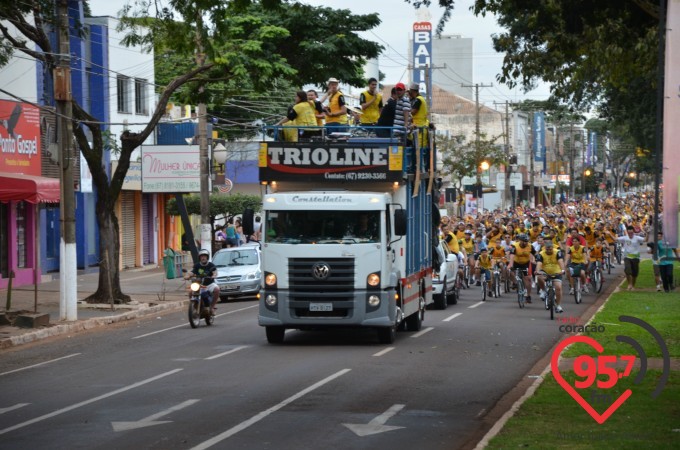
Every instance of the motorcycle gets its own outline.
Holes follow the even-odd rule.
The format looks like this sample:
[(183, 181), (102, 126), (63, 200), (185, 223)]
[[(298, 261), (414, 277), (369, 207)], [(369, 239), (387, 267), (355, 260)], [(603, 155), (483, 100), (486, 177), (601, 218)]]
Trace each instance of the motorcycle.
[(207, 288), (208, 284), (204, 283), (205, 279), (201, 279), (197, 277), (192, 277), (191, 280), (189, 292), (189, 296), (190, 300), (188, 310), (188, 316), (189, 322), (192, 328), (197, 328), (199, 325), (202, 318), (208, 326), (212, 325), (214, 321), (214, 316), (211, 312), (210, 306), (212, 301), (212, 297), (211, 293)]

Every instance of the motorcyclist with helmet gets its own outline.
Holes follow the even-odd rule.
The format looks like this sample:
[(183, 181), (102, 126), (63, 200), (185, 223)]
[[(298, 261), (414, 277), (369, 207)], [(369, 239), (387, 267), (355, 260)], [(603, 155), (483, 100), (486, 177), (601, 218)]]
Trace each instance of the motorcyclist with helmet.
[(191, 271), (187, 273), (185, 278), (197, 277), (201, 280), (201, 284), (205, 285), (207, 290), (211, 293), (211, 314), (214, 315), (216, 305), (219, 300), (220, 291), (219, 286), (214, 282), (218, 274), (217, 267), (209, 260), (210, 254), (207, 249), (201, 249), (199, 252), (199, 262), (194, 265)]

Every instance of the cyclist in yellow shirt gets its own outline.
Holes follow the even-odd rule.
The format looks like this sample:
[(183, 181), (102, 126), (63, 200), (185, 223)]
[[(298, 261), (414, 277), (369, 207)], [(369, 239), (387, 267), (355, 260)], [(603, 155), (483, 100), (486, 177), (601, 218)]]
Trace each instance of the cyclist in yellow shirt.
[(518, 242), (514, 243), (510, 253), (510, 259), (508, 267), (508, 271), (511, 272), (516, 269), (520, 269), (523, 275), (524, 282), (527, 293), (525, 299), (526, 303), (531, 303), (531, 291), (532, 287), (531, 278), (529, 271), (530, 266), (534, 261), (535, 250), (533, 246), (528, 243), (529, 239), (526, 233), (522, 233), (517, 236)]
[(477, 280), (483, 280), (486, 284), (489, 295), (492, 295), (490, 282), (491, 278), (492, 259), (491, 258), (486, 247), (485, 247), (480, 250), (480, 252), (477, 257), (475, 267), (475, 271)]
[(545, 290), (545, 279), (547, 275), (553, 278), (553, 283), (555, 290), (555, 312), (560, 313), (564, 311), (561, 305), (562, 293), (562, 274), (564, 274), (564, 263), (563, 254), (561, 250), (555, 248), (552, 241), (546, 241), (542, 250), (536, 255), (537, 285), (540, 290)]
[(569, 267), (567, 274), (570, 286), (570, 295), (574, 294), (574, 287), (573, 278), (578, 276), (581, 280), (582, 292), (589, 293), (586, 281), (587, 253), (586, 248), (582, 246), (580, 240), (576, 239), (571, 243), (573, 244), (568, 248), (567, 257), (567, 267)]
[[(604, 245), (605, 242), (604, 238), (601, 238), (596, 241), (594, 246), (590, 249), (589, 256), (590, 263), (588, 269), (588, 273), (590, 274), (594, 268), (596, 262), (600, 260), (601, 267), (603, 267), (603, 260), (605, 252), (606, 247)], [(604, 281), (604, 276), (601, 280)]]

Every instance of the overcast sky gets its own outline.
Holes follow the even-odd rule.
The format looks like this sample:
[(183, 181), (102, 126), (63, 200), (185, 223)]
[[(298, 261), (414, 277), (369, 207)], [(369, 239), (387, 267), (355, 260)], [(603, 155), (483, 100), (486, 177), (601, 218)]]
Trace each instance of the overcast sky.
[[(501, 70), (503, 55), (495, 52), (492, 45), (491, 35), (502, 31), (493, 16), (476, 17), (468, 10), (475, 0), (456, 0), (455, 8), (443, 34), (458, 34), (468, 38), (473, 38), (473, 83), (488, 84), (493, 82), (493, 87), (480, 89), (480, 101), (493, 108), (493, 102), (516, 101), (526, 98), (541, 100), (547, 99), (549, 92), (547, 86), (542, 85), (537, 89), (525, 95), (518, 89), (511, 91), (496, 81), (496, 76)], [(374, 30), (364, 33), (363, 37), (377, 42), (384, 46), (385, 50), (379, 59), (380, 69), (386, 76), (385, 82), (390, 84), (399, 81), (409, 82), (410, 75), (406, 72), (409, 40), (412, 34), (412, 25), (417, 19), (414, 7), (401, 0), (303, 0), (308, 4), (339, 9), (349, 9), (355, 14), (379, 13), (382, 23)], [(110, 15), (115, 17), (124, 4), (126, 0), (90, 0), (93, 15)], [(441, 9), (433, 6), (430, 10), (432, 23), (435, 27), (441, 16)], [(436, 65), (436, 54), (432, 61)]]

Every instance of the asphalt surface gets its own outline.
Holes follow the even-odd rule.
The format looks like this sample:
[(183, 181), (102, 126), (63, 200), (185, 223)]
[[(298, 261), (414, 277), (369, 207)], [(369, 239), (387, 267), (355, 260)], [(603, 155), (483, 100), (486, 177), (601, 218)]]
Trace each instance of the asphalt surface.
[[(79, 323), (102, 319), (114, 322), (107, 326), (94, 326), (84, 332), (71, 331), (26, 345), (13, 345), (0, 353), (0, 378), (4, 387), (0, 402), (0, 434), (4, 448), (254, 448), (423, 448), (444, 449), (473, 447), (488, 429), (541, 372), (553, 346), (564, 336), (539, 302), (520, 310), (512, 294), (480, 303), (480, 289), (463, 290), (460, 302), (443, 311), (428, 310), (421, 332), (401, 332), (392, 346), (379, 345), (373, 330), (340, 330), (328, 332), (287, 331), (284, 345), (267, 345), (264, 330), (257, 325), (257, 308), (254, 300), (220, 304), (214, 326), (192, 329), (187, 324), (181, 280), (165, 280), (165, 300), (158, 299), (161, 271), (123, 272), (123, 287), (139, 304), (146, 300), (154, 304), (125, 312), (127, 318), (114, 321), (122, 313), (108, 310), (79, 310)], [(580, 306), (565, 296), (563, 319), (591, 314), (600, 302), (591, 293)], [(88, 286), (96, 286), (96, 274), (79, 275), (79, 297), (87, 295)], [(620, 282), (619, 269), (607, 278), (607, 290)], [(55, 292), (43, 290), (46, 301)]]
[(122, 290), (131, 297), (133, 301), (129, 305), (89, 304), (82, 301), (97, 290), (99, 272), (79, 273), (77, 277), (77, 320), (73, 321), (60, 320), (67, 312), (60, 309), (60, 283), (58, 278), (39, 284), (37, 294), (33, 285), (13, 288), (10, 294), (7, 290), (0, 290), (0, 301), (5, 307), (9, 293), (11, 300), (9, 311), (17, 313), (49, 315), (49, 326), (36, 329), (23, 328), (7, 325), (0, 325), (0, 349), (28, 343), (63, 334), (70, 334), (111, 324), (123, 322), (147, 315), (157, 314), (167, 310), (173, 310), (182, 306), (186, 300), (185, 282), (182, 278), (166, 279), (164, 270), (155, 267), (123, 271), (120, 273)]

